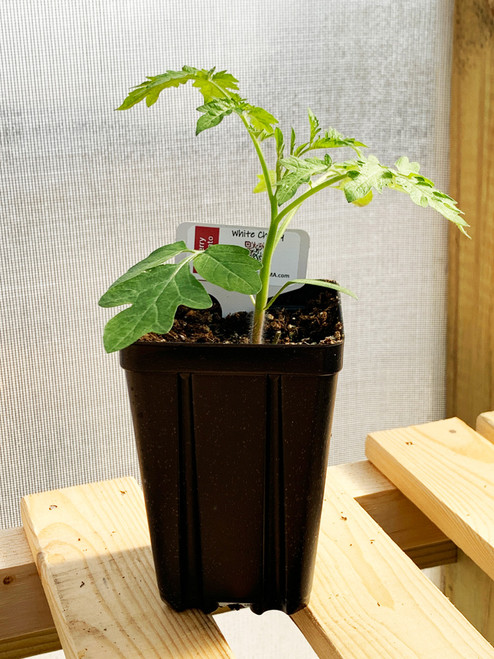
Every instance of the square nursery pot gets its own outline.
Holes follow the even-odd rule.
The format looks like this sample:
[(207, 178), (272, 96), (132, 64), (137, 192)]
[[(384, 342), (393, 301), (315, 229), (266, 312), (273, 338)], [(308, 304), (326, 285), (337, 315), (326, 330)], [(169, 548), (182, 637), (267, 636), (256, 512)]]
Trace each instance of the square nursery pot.
[[(126, 372), (157, 579), (161, 597), (176, 610), (197, 607), (208, 613), (225, 604), (249, 605), (256, 614), (274, 608), (290, 614), (307, 605), (311, 589), (324, 488), (337, 375), (342, 365), (343, 341), (332, 345), (257, 345), (152, 343), (138, 342), (120, 352), (121, 364)], [(300, 299), (301, 293), (285, 295), (285, 300)], [(341, 323), (341, 309), (337, 300), (337, 316)]]

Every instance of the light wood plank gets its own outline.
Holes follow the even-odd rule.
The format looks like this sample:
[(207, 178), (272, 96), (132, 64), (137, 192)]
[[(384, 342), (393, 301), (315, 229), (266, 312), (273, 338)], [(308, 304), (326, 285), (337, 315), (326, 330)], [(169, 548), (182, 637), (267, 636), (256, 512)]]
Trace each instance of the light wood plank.
[(0, 531), (0, 656), (4, 659), (16, 659), (34, 654), (60, 649), (61, 645), (56, 632), (52, 618), (23, 529), (19, 528)]
[(354, 463), (332, 467), (328, 471), (327, 479), (337, 479), (343, 489), (349, 493), (414, 562), (421, 569), (456, 562), (457, 546), (381, 473), (368, 461)]
[(494, 8), (492, 0), (456, 0), (455, 5), (450, 134), (450, 190), (471, 225), (469, 230), (472, 240), (468, 240), (454, 228), (450, 228), (449, 261), (447, 391), (447, 415), (458, 416), (473, 427), (478, 414), (494, 407), (494, 270), (493, 266), (494, 240)]
[[(359, 502), (362, 507), (382, 525), (384, 529), (414, 561), (420, 567), (447, 563), (456, 559), (456, 546), (447, 538), (441, 546), (443, 535), (426, 517), (417, 519), (410, 511), (416, 508), (403, 494), (368, 461), (330, 467), (327, 480), (337, 478), (344, 489)], [(5, 655), (6, 659), (14, 659), (43, 651), (58, 649), (60, 645), (48, 605), (23, 528), (0, 532), (0, 569), (1, 579), (16, 574), (27, 574), (32, 581), (15, 579), (9, 583), (9, 600), (0, 598), (0, 656), (9, 649), (13, 653), (17, 642), (17, 654)], [(18, 616), (18, 610), (24, 611), (26, 615)], [(397, 523), (389, 524), (394, 519)]]
[[(486, 574), (463, 552), (459, 551), (457, 564), (445, 566), (442, 571), (443, 585), (443, 591), (453, 603), (488, 641), (494, 645), (494, 581)], [(477, 420), (476, 430), (494, 444), (494, 412), (489, 412), (480, 415)]]
[(494, 411), (479, 414), (476, 423), (476, 430), (483, 436), (487, 439), (494, 444)]
[(232, 657), (231, 652), (211, 617), (194, 610), (178, 614), (161, 602), (156, 585), (142, 493), (134, 479), (126, 478), (31, 495), (22, 500), (21, 513), (29, 544), (32, 550), (64, 651), (69, 659), (138, 658)]
[(309, 607), (291, 616), (321, 658), (348, 657), (354, 659), (410, 658), (433, 659), (442, 658), (493, 657), (493, 649), (352, 498), (334, 482), (328, 482), (323, 511), (314, 584)]
[(373, 433), (368, 436), (366, 444), (367, 457), (450, 538), (492, 578), (494, 573), (494, 445), (457, 418), (444, 421)]

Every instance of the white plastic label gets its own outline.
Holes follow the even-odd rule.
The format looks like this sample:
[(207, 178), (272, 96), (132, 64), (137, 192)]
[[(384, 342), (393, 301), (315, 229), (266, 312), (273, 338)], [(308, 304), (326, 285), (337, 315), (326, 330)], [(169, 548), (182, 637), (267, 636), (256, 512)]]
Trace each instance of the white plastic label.
[[(247, 249), (252, 257), (261, 260), (267, 234), (267, 230), (263, 228), (228, 225), (198, 225), (191, 222), (187, 222), (179, 225), (177, 229), (177, 240), (183, 240), (189, 248), (203, 250), (213, 244), (225, 244), (238, 245)], [(272, 260), (269, 293), (272, 297), (288, 280), (305, 278), (307, 267), (309, 244), (309, 237), (306, 231), (300, 230), (287, 230), (277, 246)], [(221, 305), (223, 315), (237, 311), (252, 311), (252, 303), (249, 296), (234, 292), (229, 292), (202, 279), (197, 272), (193, 273), (203, 284), (208, 292), (216, 298)], [(291, 285), (287, 290), (294, 290), (302, 285)]]

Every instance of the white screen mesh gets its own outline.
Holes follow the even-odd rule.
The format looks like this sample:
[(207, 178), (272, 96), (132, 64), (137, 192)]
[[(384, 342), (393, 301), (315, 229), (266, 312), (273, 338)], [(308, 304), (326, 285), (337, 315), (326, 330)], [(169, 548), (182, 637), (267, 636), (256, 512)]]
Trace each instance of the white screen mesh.
[[(365, 141), (382, 161), (390, 164), (402, 154), (410, 155), (439, 186), (447, 186), (449, 76), (452, 0), (407, 2), (392, 0), (302, 3), (294, 0), (193, 2), (83, 0), (73, 3), (9, 0), (3, 3), (0, 30), (4, 92), (0, 101), (1, 195), (3, 233), (2, 282), (2, 449), (1, 474), (3, 526), (17, 524), (19, 498), (25, 493), (125, 474), (138, 475), (123, 374), (115, 356), (105, 356), (101, 342), (102, 327), (111, 313), (98, 308), (97, 299), (119, 274), (158, 246), (174, 239), (176, 225), (184, 221), (263, 224), (267, 215), (266, 197), (251, 194), (259, 166), (241, 126), (232, 119), (195, 139), (196, 108), (201, 99), (192, 87), (168, 91), (154, 108), (138, 107), (123, 113), (114, 112), (130, 88), (145, 77), (185, 65), (226, 69), (238, 77), (248, 101), (271, 110), (285, 128), (292, 123), (300, 134), (306, 129), (306, 110), (309, 105), (324, 125)], [(395, 193), (385, 194), (365, 210), (347, 206), (343, 197), (330, 192), (308, 202), (292, 226), (308, 230), (311, 236), (310, 277), (333, 277), (359, 294), (360, 301), (344, 300), (346, 335), (345, 367), (340, 377), (331, 456), (333, 463), (361, 459), (367, 431), (437, 419), (444, 414), (445, 298), (447, 257), (446, 221)]]

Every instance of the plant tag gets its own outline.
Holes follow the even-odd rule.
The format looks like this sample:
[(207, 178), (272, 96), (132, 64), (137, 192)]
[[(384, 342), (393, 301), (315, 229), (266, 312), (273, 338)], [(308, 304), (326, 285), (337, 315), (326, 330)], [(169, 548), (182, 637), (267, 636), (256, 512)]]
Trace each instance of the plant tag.
[[(190, 222), (186, 222), (179, 225), (177, 229), (177, 240), (183, 240), (189, 248), (203, 250), (213, 244), (224, 244), (237, 245), (248, 249), (251, 257), (261, 260), (267, 234), (267, 230), (259, 227), (250, 227), (234, 225), (200, 225)], [(287, 230), (278, 245), (273, 256), (269, 289), (269, 297), (273, 296), (286, 282), (292, 279), (301, 279), (306, 277), (309, 245), (309, 234), (302, 230)], [(250, 297), (239, 293), (227, 291), (204, 280), (197, 272), (193, 271), (194, 275), (205, 287), (208, 292), (217, 299), (222, 308), (223, 316), (238, 311), (253, 311), (253, 306)], [(295, 284), (288, 287), (286, 291), (294, 290), (301, 287), (301, 284)]]

